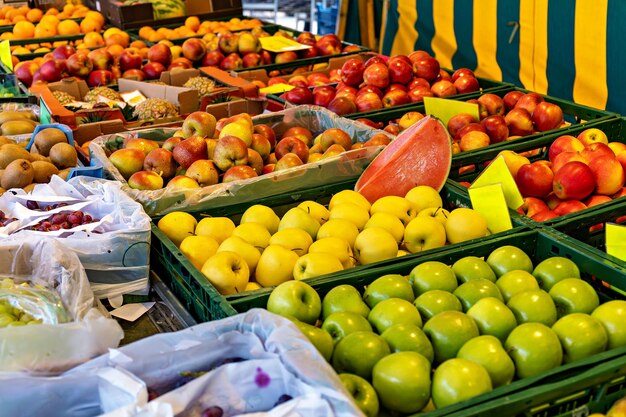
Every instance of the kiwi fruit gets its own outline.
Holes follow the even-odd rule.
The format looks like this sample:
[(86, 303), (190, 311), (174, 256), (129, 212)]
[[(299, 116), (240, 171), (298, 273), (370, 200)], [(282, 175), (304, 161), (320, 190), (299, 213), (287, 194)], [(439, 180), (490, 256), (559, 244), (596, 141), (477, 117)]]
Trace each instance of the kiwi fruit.
[(71, 169), (72, 168), (65, 168), (67, 169), (60, 170), (57, 175), (63, 179), (63, 180), (67, 180), (68, 177), (70, 173)]
[(78, 162), (78, 158), (76, 149), (71, 145), (67, 143), (58, 143), (51, 148), (49, 153), (50, 161), (60, 169), (76, 167)]
[(2, 136), (0, 136), (0, 146), (4, 145), (5, 144), (14, 144), (17, 143), (13, 140), (9, 138)]
[(28, 151), (16, 144), (5, 144), (0, 147), (0, 169), (4, 169), (13, 161), (17, 159), (30, 159), (30, 155)]
[(43, 161), (50, 162), (50, 158), (48, 157), (43, 156), (39, 154), (35, 154), (31, 153), (29, 157), (29, 160), (32, 162), (39, 161)]
[(55, 145), (59, 143), (68, 143), (67, 137), (65, 135), (60, 129), (52, 128), (43, 129), (36, 134), (34, 139), (34, 143), (37, 148), (38, 153), (44, 156), (49, 156), (50, 149)]
[(28, 193), (31, 193), (34, 189), (37, 184), (38, 183), (32, 183), (28, 185), (24, 187), (23, 186), (23, 190)]
[(30, 162), (25, 159), (16, 159), (5, 168), (0, 185), (1, 187), (6, 189), (17, 188), (22, 188), (32, 183), (34, 176), (34, 170)]
[(36, 183), (48, 183), (53, 175), (58, 174), (59, 170), (55, 165), (49, 162), (43, 161), (35, 161), (31, 163), (34, 170), (34, 177), (33, 181)]

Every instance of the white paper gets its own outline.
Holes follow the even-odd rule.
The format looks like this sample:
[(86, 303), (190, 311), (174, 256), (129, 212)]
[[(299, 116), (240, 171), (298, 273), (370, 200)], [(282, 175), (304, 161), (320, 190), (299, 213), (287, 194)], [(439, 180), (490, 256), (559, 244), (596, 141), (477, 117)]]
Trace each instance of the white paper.
[(127, 321), (134, 322), (144, 314), (150, 310), (155, 303), (156, 302), (147, 302), (143, 303), (133, 303), (124, 305), (110, 312), (111, 315), (122, 319)]

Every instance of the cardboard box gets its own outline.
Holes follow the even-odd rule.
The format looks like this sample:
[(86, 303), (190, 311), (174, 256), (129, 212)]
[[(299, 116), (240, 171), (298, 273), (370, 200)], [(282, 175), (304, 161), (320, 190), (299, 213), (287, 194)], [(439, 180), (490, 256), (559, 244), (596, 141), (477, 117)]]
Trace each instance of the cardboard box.
[(199, 69), (202, 73), (226, 86), (238, 88), (243, 92), (243, 96), (246, 97), (255, 98), (259, 96), (259, 90), (258, 86), (243, 78), (231, 75), (232, 74), (215, 67), (201, 67)]

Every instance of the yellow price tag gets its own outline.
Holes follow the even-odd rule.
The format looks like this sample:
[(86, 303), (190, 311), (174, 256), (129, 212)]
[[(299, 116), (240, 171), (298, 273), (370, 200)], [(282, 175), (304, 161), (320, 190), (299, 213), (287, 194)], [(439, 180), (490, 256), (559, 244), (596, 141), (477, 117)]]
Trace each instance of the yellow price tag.
[(263, 37), (259, 38), (260, 43), (262, 48), (271, 52), (281, 52), (302, 50), (312, 48), (308, 45), (301, 44), (295, 41), (282, 36), (272, 36), (270, 37)]
[(522, 206), (524, 202), (513, 177), (508, 168), (503, 157), (499, 156), (492, 161), (490, 165), (486, 168), (472, 184), (469, 189), (495, 184), (501, 184), (502, 190), (508, 207), (515, 210)]
[(486, 221), (489, 229), (492, 234), (510, 230), (512, 226), (510, 215), (504, 194), (502, 184), (492, 184), (479, 187), (473, 187), (468, 190), (473, 209), (482, 214)]
[(5, 40), (5, 41), (0, 42), (0, 60), (4, 65), (4, 66), (12, 72), (13, 72), (12, 55), (11, 56), (10, 44), (9, 40)]
[(432, 115), (438, 118), (447, 126), (449, 119), (458, 114), (462, 113), (466, 113), (474, 116), (476, 120), (479, 120), (479, 109), (477, 104), (463, 102), (454, 100), (432, 97), (424, 97), (425, 113), (428, 115)]
[(263, 94), (279, 94), (288, 91), (292, 90), (295, 86), (287, 84), (281, 83), (277, 83), (279, 84), (274, 84), (270, 86), (262, 88), (258, 91)]
[(626, 226), (610, 223), (605, 224), (605, 238), (606, 250), (608, 254), (613, 256), (623, 261), (626, 261)]

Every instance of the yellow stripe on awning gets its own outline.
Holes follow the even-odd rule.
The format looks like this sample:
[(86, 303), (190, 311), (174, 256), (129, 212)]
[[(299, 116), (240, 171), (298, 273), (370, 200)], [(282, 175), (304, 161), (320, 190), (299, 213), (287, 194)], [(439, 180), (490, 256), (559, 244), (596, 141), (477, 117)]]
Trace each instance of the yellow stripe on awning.
[(454, 0), (438, 0), (433, 2), (433, 17), (435, 33), (431, 44), (435, 57), (439, 62), (441, 67), (452, 69), (452, 58), (457, 50), (457, 45), (454, 27)]
[(535, 26), (534, 55), (534, 83), (533, 90), (541, 94), (546, 94), (548, 90), (547, 68), (548, 50), (548, 0), (535, 0), (535, 13), (534, 28)]
[(498, 80), (502, 80), (502, 72), (496, 60), (497, 42), (497, 14), (498, 0), (482, 0), (473, 2), (473, 35), (472, 39), (477, 59), (477, 67), (474, 73), (478, 76)]
[(403, 54), (407, 55), (414, 51), (414, 47), (418, 37), (418, 33), (415, 27), (418, 18), (417, 11), (417, 0), (399, 0), (397, 10), (399, 15), (398, 30), (393, 42), (390, 56)]
[(528, 89), (534, 90), (534, 68), (533, 64), (534, 44), (534, 0), (520, 0), (519, 13), (519, 22), (520, 26), (519, 31), (520, 40), (519, 45), (519, 57), (520, 63), (519, 74), (519, 78), (524, 87)]
[(573, 89), (573, 98), (576, 102), (602, 109), (606, 107), (608, 96), (606, 59), (606, 35), (608, 0), (577, 0), (575, 12), (575, 33), (574, 37), (575, 53), (575, 68), (576, 74)]

